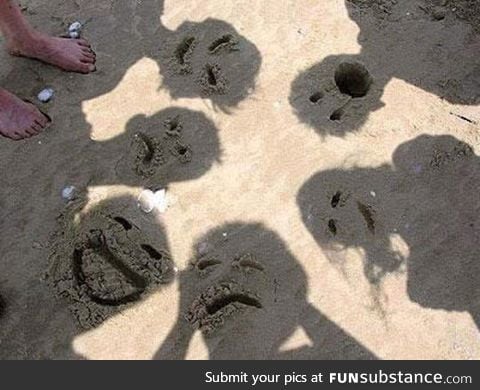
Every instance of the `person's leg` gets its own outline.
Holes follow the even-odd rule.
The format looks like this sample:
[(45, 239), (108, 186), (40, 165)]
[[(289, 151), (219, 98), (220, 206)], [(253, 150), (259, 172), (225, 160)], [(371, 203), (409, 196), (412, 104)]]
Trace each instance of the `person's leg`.
[(57, 66), (64, 70), (83, 73), (88, 73), (95, 70), (95, 55), (89, 46), (88, 42), (82, 39), (75, 39), (52, 37), (37, 31), (29, 25), (15, 1), (9, 0), (0, 0), (0, 29), (5, 36), (7, 43), (7, 48), (12, 55), (23, 56), (40, 60), (47, 63)]
[[(14, 1), (8, 0), (0, 0), (0, 28), (6, 39), (8, 49), (11, 54), (33, 58), (55, 65), (64, 70), (85, 73), (95, 71), (95, 55), (85, 40), (79, 40), (50, 37), (35, 30), (29, 25)], [(35, 106), (22, 100), (0, 87), (0, 135), (17, 140), (30, 137), (39, 133), (48, 125), (49, 121)]]

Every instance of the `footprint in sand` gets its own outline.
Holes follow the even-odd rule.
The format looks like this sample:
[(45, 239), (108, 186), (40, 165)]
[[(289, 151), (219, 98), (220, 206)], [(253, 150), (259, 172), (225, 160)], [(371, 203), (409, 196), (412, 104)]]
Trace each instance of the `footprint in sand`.
[(57, 241), (50, 257), (51, 264), (46, 278), (58, 296), (67, 300), (71, 310), (82, 327), (87, 328), (95, 327), (127, 304), (138, 301), (155, 288), (170, 281), (174, 273), (173, 263), (167, 250), (159, 249), (146, 238), (144, 232), (130, 220), (122, 215), (122, 210), (115, 206), (97, 207), (82, 218), (78, 224), (72, 223), (72, 218), (82, 205), (72, 205), (65, 214), (60, 229)]

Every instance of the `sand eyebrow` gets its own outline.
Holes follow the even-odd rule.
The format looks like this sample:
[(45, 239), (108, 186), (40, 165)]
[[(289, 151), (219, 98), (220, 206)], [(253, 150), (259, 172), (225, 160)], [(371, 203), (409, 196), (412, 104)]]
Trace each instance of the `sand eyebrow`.
[(203, 259), (205, 260), (200, 260), (196, 265), (196, 267), (200, 270), (204, 270), (209, 267), (221, 264), (221, 261), (217, 259)]

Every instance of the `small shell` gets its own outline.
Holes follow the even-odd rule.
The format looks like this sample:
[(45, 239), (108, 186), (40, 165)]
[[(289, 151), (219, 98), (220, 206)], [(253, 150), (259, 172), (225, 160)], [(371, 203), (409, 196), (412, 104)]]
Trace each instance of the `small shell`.
[(45, 88), (39, 93), (37, 97), (40, 102), (46, 103), (50, 101), (53, 98), (54, 94), (54, 90), (51, 88)]
[(155, 203), (156, 209), (162, 213), (163, 213), (167, 210), (168, 206), (168, 201), (166, 191), (167, 190), (163, 189), (158, 191), (154, 194)]
[(66, 186), (62, 191), (62, 198), (67, 201), (73, 200), (76, 196), (76, 187), (74, 186)]
[(80, 31), (82, 28), (82, 24), (80, 22), (76, 21), (71, 24), (68, 29), (69, 32), (80, 32)]
[(140, 194), (137, 200), (138, 204), (138, 206), (143, 212), (147, 213), (151, 213), (155, 207), (155, 194), (150, 190), (145, 190), (140, 193)]
[(166, 191), (167, 190), (163, 189), (155, 192), (155, 193), (150, 190), (146, 190), (142, 191), (138, 198), (138, 207), (146, 213), (150, 213), (155, 209), (162, 213), (166, 211), (168, 207), (168, 203), (167, 198)]
[(77, 31), (70, 31), (69, 33), (69, 37), (73, 39), (78, 39), (80, 37), (80, 33)]

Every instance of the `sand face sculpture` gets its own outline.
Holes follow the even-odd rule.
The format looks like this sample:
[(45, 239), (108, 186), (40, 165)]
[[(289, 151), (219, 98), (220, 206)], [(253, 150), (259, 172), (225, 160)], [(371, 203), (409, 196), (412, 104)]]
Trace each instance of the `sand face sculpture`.
[[(278, 359), (301, 358), (347, 358), (372, 359), (376, 357), (320, 313), (306, 301), (307, 286), (305, 273), (277, 235), (260, 224), (231, 223), (212, 230), (198, 240), (190, 268), (180, 273), (180, 314), (175, 325), (157, 354), (158, 359), (184, 359), (194, 331), (200, 331), (209, 350), (209, 359)], [(280, 347), (299, 326), (305, 329), (312, 341), (313, 345), (283, 352)]]
[[(423, 135), (401, 145), (394, 152), (392, 165), (366, 169), (335, 170), (317, 173), (302, 188), (297, 197), (297, 202), (301, 210), (304, 223), (318, 244), (329, 252), (331, 261), (338, 261), (344, 248), (360, 248), (365, 251), (364, 266), (366, 279), (373, 285), (380, 286), (382, 281), (388, 274), (406, 272), (408, 294), (411, 300), (427, 308), (469, 312), (479, 326), (479, 310), (477, 245), (480, 233), (478, 220), (480, 204), (477, 194), (480, 189), (479, 173), (480, 163), (471, 146), (451, 136), (429, 136)], [(399, 235), (408, 246), (409, 255), (405, 257), (393, 250), (390, 239), (392, 235)]]
[(181, 108), (171, 107), (149, 117), (142, 115), (132, 118), (127, 124), (125, 134), (113, 140), (101, 143), (100, 148), (105, 149), (118, 148), (121, 157), (115, 164), (115, 177), (111, 179), (102, 179), (103, 183), (110, 181), (136, 185), (140, 184), (146, 187), (165, 188), (171, 183), (196, 179), (204, 174), (216, 163), (221, 163), (221, 152), (219, 142), (218, 131), (212, 122), (202, 113)]
[(83, 208), (82, 202), (71, 203), (59, 221), (59, 229), (56, 233), (55, 242), (50, 258), (50, 266), (45, 278), (58, 297), (66, 300), (71, 311), (82, 328), (91, 328), (100, 324), (111, 315), (140, 300), (153, 290), (172, 281), (175, 275), (175, 269), (164, 235), (163, 229), (156, 224), (146, 219), (140, 219), (134, 208), (134, 200), (129, 197), (121, 197), (101, 203), (83, 215), (79, 214)]
[(173, 98), (200, 96), (211, 101), (213, 105), (227, 112), (254, 91), (255, 83), (255, 75), (259, 72), (260, 62), (260, 57), (256, 48), (225, 22), (212, 19), (208, 19), (200, 24), (188, 22), (184, 23), (173, 33), (169, 33), (168, 44), (159, 48), (161, 68), (165, 68), (168, 76), (164, 78), (163, 86), (169, 90)]
[[(464, 26), (449, 24), (451, 8), (447, 1), (443, 7), (434, 7), (430, 0), (426, 0), (421, 8), (416, 1), (409, 2), (345, 0), (350, 18), (357, 23), (360, 29), (358, 41), (362, 47), (359, 54), (329, 56), (299, 74), (292, 84), (289, 101), (300, 121), (315, 129), (322, 137), (328, 135), (343, 137), (352, 132), (358, 131), (368, 118), (369, 114), (381, 108), (384, 104), (381, 100), (386, 85), (394, 78), (401, 79), (428, 92), (433, 93), (452, 104), (480, 105), (480, 86), (479, 82), (480, 68), (476, 59), (479, 47), (474, 28), (470, 39)], [(466, 5), (467, 1), (457, 2), (468, 16), (475, 17), (475, 11)], [(433, 16), (440, 11), (447, 17), (439, 19)], [(463, 48), (460, 54), (458, 47)]]
[(378, 284), (387, 273), (397, 271), (403, 262), (402, 257), (390, 249), (389, 235), (392, 233), (389, 225), (388, 208), (385, 203), (386, 195), (382, 187), (389, 173), (386, 167), (374, 169), (335, 170), (320, 172), (312, 177), (307, 183), (303, 185), (297, 197), (297, 201), (302, 211), (302, 219), (312, 235), (320, 246), (325, 249), (332, 261), (342, 261), (336, 252), (341, 252), (344, 247), (359, 247), (365, 249), (365, 258), (364, 269), (367, 279), (373, 284)]

